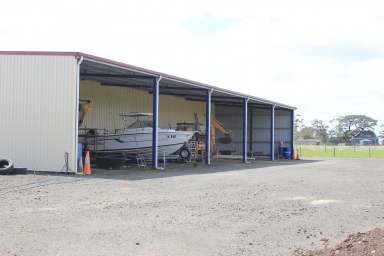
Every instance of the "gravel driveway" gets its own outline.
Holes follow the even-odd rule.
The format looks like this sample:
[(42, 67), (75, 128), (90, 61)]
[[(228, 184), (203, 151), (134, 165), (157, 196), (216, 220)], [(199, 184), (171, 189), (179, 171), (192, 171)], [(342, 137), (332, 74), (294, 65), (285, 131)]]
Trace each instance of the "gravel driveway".
[(252, 164), (218, 165), (213, 168), (197, 168), (180, 166), (166, 171), (115, 171), (108, 174), (101, 172), (90, 177), (34, 175), (0, 176), (0, 255), (141, 255), (145, 256), (164, 255), (201, 255), (291, 255), (296, 248), (315, 248), (321, 245), (321, 239), (326, 238), (335, 243), (349, 234), (384, 226), (384, 160), (374, 159), (332, 159), (328, 160), (308, 160), (273, 163), (257, 162)]

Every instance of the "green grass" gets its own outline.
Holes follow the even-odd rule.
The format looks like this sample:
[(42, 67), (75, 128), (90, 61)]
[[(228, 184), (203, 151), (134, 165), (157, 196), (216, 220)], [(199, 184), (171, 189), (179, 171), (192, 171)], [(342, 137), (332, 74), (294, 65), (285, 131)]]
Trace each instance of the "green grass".
[(308, 145), (296, 145), (295, 148), (300, 155), (304, 157), (340, 157), (361, 158), (384, 158), (384, 146), (342, 146)]

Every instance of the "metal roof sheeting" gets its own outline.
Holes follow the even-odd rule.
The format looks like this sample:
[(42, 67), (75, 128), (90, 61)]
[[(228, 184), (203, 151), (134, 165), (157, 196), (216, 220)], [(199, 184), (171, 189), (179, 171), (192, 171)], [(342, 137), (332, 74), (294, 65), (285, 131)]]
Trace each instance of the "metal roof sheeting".
[[(180, 96), (192, 95), (193, 88), (211, 89), (215, 92), (214, 96), (218, 98), (221, 96), (220, 101), (225, 102), (226, 99), (235, 98), (248, 98), (251, 102), (269, 105), (275, 105), (276, 107), (294, 110), (295, 107), (277, 102), (245, 94), (222, 88), (199, 82), (179, 77), (172, 75), (143, 68), (112, 60), (80, 52), (58, 52), (36, 51), (0, 51), (0, 55), (37, 55), (60, 56), (73, 56), (79, 58), (83, 58), (84, 61), (89, 63), (93, 62), (98, 64), (129, 71), (134, 74), (158, 77), (162, 77), (161, 85), (168, 84), (171, 89), (172, 85), (185, 87), (185, 93)], [(111, 83), (111, 78), (106, 81), (106, 83)], [(102, 78), (98, 78), (98, 81), (103, 82)], [(124, 81), (120, 80), (123, 86)], [(115, 80), (119, 83), (118, 79)]]

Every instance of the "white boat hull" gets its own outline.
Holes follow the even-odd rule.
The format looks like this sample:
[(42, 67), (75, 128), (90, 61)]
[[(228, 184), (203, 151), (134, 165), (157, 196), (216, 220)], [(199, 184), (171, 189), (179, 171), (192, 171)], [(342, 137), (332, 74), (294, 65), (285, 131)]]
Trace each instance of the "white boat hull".
[[(89, 148), (99, 153), (124, 153), (127, 155), (139, 155), (150, 156), (152, 153), (152, 128), (148, 127), (144, 128), (126, 129), (117, 134), (108, 134), (100, 136), (95, 136), (92, 143), (92, 138), (87, 138), (88, 146)], [(191, 139), (194, 134), (192, 131), (179, 131), (164, 129), (158, 129), (158, 152), (159, 156), (167, 156), (175, 154), (181, 148)]]

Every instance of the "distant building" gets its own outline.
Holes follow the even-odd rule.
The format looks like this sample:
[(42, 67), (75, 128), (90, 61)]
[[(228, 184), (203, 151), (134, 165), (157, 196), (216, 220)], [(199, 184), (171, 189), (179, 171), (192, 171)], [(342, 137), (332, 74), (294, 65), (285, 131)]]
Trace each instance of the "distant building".
[(378, 145), (379, 143), (379, 139), (373, 131), (362, 131), (355, 137), (351, 139), (351, 144), (356, 145)]

